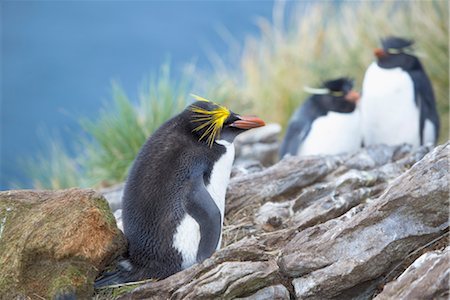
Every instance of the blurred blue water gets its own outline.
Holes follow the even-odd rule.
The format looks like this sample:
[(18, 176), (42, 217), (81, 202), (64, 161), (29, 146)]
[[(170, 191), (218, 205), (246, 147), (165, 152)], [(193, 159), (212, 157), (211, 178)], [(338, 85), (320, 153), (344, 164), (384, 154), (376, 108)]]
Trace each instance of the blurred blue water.
[(141, 1), (137, 2), (105, 1), (76, 1), (72, 2), (52, 1), (1, 1), (1, 8), (1, 117), (0, 189), (10, 188), (10, 181), (26, 181), (26, 176), (18, 168), (18, 159), (31, 156), (45, 148), (45, 138), (48, 134), (61, 136), (66, 145), (71, 145), (71, 138), (80, 132), (77, 121), (80, 116), (94, 118), (104, 100), (109, 99), (111, 79), (117, 79), (132, 97), (145, 76), (159, 68), (169, 55), (175, 73), (186, 63), (194, 59), (200, 68), (208, 68), (207, 49), (212, 48), (220, 54), (228, 53), (227, 45), (217, 33), (217, 27), (225, 26), (237, 40), (243, 42), (246, 35), (259, 33), (254, 19), (259, 15), (271, 20), (273, 1)]

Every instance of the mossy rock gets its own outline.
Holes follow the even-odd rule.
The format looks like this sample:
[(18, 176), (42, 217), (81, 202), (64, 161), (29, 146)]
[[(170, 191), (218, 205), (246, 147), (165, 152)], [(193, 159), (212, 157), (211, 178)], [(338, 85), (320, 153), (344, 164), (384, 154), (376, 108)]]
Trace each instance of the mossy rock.
[(105, 199), (93, 190), (71, 189), (55, 191), (37, 191), (29, 190), (0, 192), (0, 270), (0, 295), (6, 299), (12, 299), (18, 297), (24, 297), (52, 299), (57, 295), (68, 293), (74, 293), (80, 299), (89, 298), (93, 292), (93, 281), (98, 274), (113, 258), (123, 252), (125, 248), (125, 240), (123, 234), (118, 230), (113, 216)]

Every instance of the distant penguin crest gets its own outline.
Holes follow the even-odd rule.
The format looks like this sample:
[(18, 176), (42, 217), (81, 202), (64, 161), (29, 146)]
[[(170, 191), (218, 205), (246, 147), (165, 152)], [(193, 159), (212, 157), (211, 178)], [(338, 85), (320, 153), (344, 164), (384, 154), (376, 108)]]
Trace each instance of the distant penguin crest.
[(224, 123), (231, 113), (226, 107), (216, 104), (211, 101), (199, 96), (192, 94), (192, 97), (199, 101), (203, 101), (212, 103), (217, 107), (212, 110), (207, 110), (192, 104), (190, 110), (194, 113), (192, 122), (197, 122), (201, 124), (192, 130), (197, 132), (205, 128), (205, 130), (198, 140), (206, 139), (208, 145), (212, 147), (214, 142), (216, 138), (220, 136), (220, 132), (222, 128)]

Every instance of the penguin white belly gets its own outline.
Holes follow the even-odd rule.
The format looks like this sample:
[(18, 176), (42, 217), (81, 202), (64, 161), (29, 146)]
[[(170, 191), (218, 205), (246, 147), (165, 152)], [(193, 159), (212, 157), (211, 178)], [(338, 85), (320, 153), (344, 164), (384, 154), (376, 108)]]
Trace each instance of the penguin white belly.
[(400, 68), (386, 69), (380, 68), (376, 63), (372, 63), (366, 72), (363, 84), (363, 93), (361, 101), (361, 111), (363, 138), (365, 145), (379, 144), (382, 143), (390, 145), (394, 145), (402, 143), (406, 143), (416, 146), (420, 146), (419, 123), (420, 112), (414, 101), (414, 89), (413, 82), (409, 74)]
[(351, 113), (346, 113), (328, 112), (327, 115), (319, 117), (312, 124), (311, 129), (298, 151), (298, 155), (336, 154), (355, 151), (360, 148), (361, 144), (360, 117), (359, 109), (357, 108)]
[[(225, 196), (230, 177), (231, 170), (234, 159), (235, 151), (234, 144), (220, 140), (217, 143), (225, 146), (226, 151), (214, 165), (210, 177), (209, 183), (206, 187), (206, 189), (221, 212), (221, 227), (224, 218), (225, 202)], [(186, 214), (178, 226), (173, 239), (173, 247), (179, 251), (182, 257), (182, 268), (185, 269), (196, 263), (197, 254), (201, 236), (200, 233), (200, 227), (197, 221), (188, 214)], [(222, 235), (221, 233), (216, 250), (220, 248)]]
[(424, 124), (423, 133), (423, 144), (429, 144), (429, 143), (433, 144), (436, 142), (435, 139), (435, 127), (433, 123), (428, 119), (426, 119)]
[[(226, 191), (230, 178), (231, 171), (235, 155), (235, 151), (234, 144), (228, 142), (224, 140), (218, 140), (215, 142), (222, 145), (226, 147), (226, 151), (214, 165), (211, 174), (209, 184), (205, 187), (213, 199), (219, 209), (221, 213), (221, 227), (222, 227), (224, 218), (225, 204), (225, 199)], [(219, 249), (221, 244), (222, 234), (221, 232), (218, 244), (216, 249)]]
[(174, 248), (178, 250), (181, 254), (182, 258), (182, 269), (186, 269), (196, 263), (197, 254), (201, 236), (200, 235), (200, 227), (196, 220), (186, 213), (186, 214), (178, 226), (176, 232), (174, 236), (173, 243)]

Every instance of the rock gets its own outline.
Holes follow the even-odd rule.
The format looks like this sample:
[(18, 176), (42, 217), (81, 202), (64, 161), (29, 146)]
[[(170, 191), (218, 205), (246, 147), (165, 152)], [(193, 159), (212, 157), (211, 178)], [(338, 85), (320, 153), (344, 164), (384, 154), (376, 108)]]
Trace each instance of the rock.
[(234, 164), (232, 168), (230, 178), (246, 175), (257, 172), (262, 171), (264, 168), (259, 161), (255, 160), (246, 160), (238, 164)]
[(260, 162), (263, 166), (269, 166), (275, 163), (278, 159), (278, 153), (279, 145), (278, 141), (281, 130), (281, 125), (273, 123), (265, 126), (248, 131), (241, 134), (236, 138), (234, 142), (236, 150), (235, 165), (238, 166), (245, 163), (249, 160)]
[(219, 265), (192, 281), (184, 285), (171, 296), (175, 299), (196, 299), (204, 297), (211, 297), (232, 298), (247, 293), (247, 289), (257, 289), (265, 287), (275, 280), (277, 273), (278, 267), (275, 261), (261, 262), (249, 262), (225, 262)]
[(266, 202), (258, 211), (255, 216), (255, 223), (263, 226), (264, 231), (272, 231), (281, 228), (282, 224), (293, 214), (292, 208), (293, 204), (292, 200), (280, 203)]
[(243, 145), (248, 145), (260, 143), (266, 144), (277, 143), (279, 139), (279, 135), (282, 129), (280, 125), (275, 123), (271, 123), (262, 127), (256, 128), (249, 131), (243, 132), (242, 134), (238, 135), (234, 142), (237, 148)]
[(122, 209), (117, 209), (114, 213), (113, 215), (116, 220), (117, 225), (118, 229), (122, 231), (123, 233), (123, 228), (122, 213)]
[(288, 300), (290, 299), (290, 295), (288, 290), (283, 285), (279, 284), (279, 285), (270, 286), (262, 289), (255, 293), (247, 297), (241, 298), (236, 298), (236, 300)]
[(214, 254), (211, 258), (206, 260), (202, 263), (180, 272), (160, 281), (145, 284), (135, 289), (131, 292), (119, 298), (122, 299), (197, 299), (201, 298), (209, 299), (213, 298), (228, 299), (250, 295), (265, 287), (278, 284), (284, 279), (279, 276), (278, 269), (274, 254), (264, 253), (264, 246), (254, 238), (247, 238), (231, 245)]
[[(425, 146), (414, 150), (407, 146), (381, 146), (363, 150), (353, 155), (297, 157), (288, 157), (266, 169), (247, 174), (239, 174), (231, 180), (227, 193), (227, 208), (223, 239), (224, 247), (202, 263), (160, 281), (147, 283), (124, 295), (121, 299), (191, 299), (232, 298), (255, 299), (371, 299), (390, 273), (414, 251), (421, 248), (448, 230), (449, 181), (448, 158), (450, 147), (448, 143), (426, 154), (431, 149)], [(269, 230), (264, 227), (272, 218), (276, 221)], [(435, 286), (440, 287), (438, 280)], [(430, 282), (424, 279), (422, 283)]]
[(290, 156), (286, 156), (283, 160), (277, 163), (277, 164), (262, 171), (243, 176), (236, 177), (230, 180), (227, 192), (227, 203), (226, 208), (227, 214), (231, 215), (242, 208), (246, 208), (249, 203), (258, 204), (268, 201), (279, 201), (289, 200), (301, 189), (316, 182), (327, 175), (338, 167), (343, 162), (340, 157), (311, 157), (303, 158)]
[(398, 278), (394, 281), (386, 285), (381, 293), (377, 295), (376, 300), (401, 299), (448, 299), (449, 295), (449, 289), (448, 285), (450, 277), (450, 246), (443, 250), (430, 252), (424, 254), (419, 258)]
[(58, 191), (10, 191), (0, 192), (0, 270), (0, 294), (3, 299), (29, 298), (36, 299), (52, 299), (58, 295), (70, 295), (74, 294), (81, 299), (88, 299), (93, 293), (93, 281), (98, 274), (113, 257), (123, 252), (125, 245), (124, 237), (116, 227), (115, 221), (104, 198), (93, 190), (70, 189)]
[(448, 145), (438, 147), (401, 176), (394, 180), (377, 200), (370, 203), (360, 212), (350, 217), (337, 218), (299, 232), (284, 248), (279, 263), (285, 275), (296, 278), (293, 281), (296, 297), (304, 299), (347, 298), (349, 290), (353, 289), (352, 293), (371, 295), (379, 278), (388, 271), (392, 263), (403, 259), (413, 250), (426, 243), (442, 233), (448, 226), (449, 184), (448, 158), (450, 146)]

